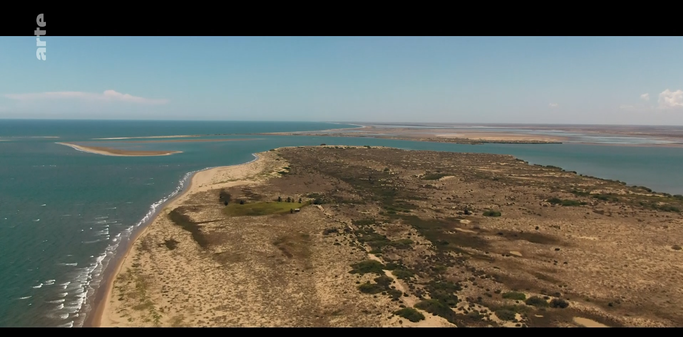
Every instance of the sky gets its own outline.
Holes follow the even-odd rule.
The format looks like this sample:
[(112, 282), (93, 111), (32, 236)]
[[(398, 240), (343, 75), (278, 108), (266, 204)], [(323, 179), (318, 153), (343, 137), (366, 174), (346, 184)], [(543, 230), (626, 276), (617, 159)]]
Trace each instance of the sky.
[(37, 59), (36, 37), (0, 37), (0, 118), (193, 120), (306, 121), (371, 122), (599, 124), (683, 125), (683, 38), (677, 37), (52, 37), (47, 34), (40, 39), (46, 42), (45, 60)]

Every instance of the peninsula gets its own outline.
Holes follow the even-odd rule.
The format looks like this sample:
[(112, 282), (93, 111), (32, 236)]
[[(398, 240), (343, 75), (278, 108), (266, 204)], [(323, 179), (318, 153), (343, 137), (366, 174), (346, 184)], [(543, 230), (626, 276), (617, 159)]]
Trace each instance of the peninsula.
[(683, 324), (683, 272), (682, 196), (664, 194), (618, 182), (584, 176), (555, 167), (533, 165), (506, 155), (401, 150), (388, 148), (336, 146), (278, 148), (258, 154), (258, 160), (247, 164), (215, 168), (195, 174), (187, 191), (167, 205), (133, 243), (106, 289), (107, 293), (89, 324), (100, 326), (461, 326), (554, 327), (577, 326), (679, 326)]

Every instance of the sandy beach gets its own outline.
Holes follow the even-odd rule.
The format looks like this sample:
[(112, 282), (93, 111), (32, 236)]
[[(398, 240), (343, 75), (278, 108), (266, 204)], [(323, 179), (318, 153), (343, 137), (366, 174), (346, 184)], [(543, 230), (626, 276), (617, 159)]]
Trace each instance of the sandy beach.
[(127, 157), (146, 156), (165, 156), (180, 153), (183, 151), (143, 151), (123, 150), (111, 148), (103, 147), (99, 147), (83, 146), (69, 143), (65, 143), (57, 142), (56, 144), (67, 146), (79, 151), (96, 154), (111, 156), (123, 156)]
[(131, 268), (133, 261), (132, 257), (140, 254), (140, 248), (136, 243), (150, 232), (163, 224), (169, 212), (186, 201), (195, 194), (206, 191), (244, 184), (257, 183), (266, 177), (260, 175), (273, 160), (266, 154), (259, 154), (255, 160), (240, 165), (217, 167), (197, 172), (192, 177), (188, 186), (185, 191), (174, 198), (160, 211), (148, 226), (137, 234), (131, 241), (124, 256), (120, 259), (115, 271), (107, 282), (103, 290), (106, 294), (100, 303), (96, 303), (89, 326), (102, 327), (126, 326), (122, 318), (116, 313), (121, 305), (113, 299), (114, 282), (123, 270)]

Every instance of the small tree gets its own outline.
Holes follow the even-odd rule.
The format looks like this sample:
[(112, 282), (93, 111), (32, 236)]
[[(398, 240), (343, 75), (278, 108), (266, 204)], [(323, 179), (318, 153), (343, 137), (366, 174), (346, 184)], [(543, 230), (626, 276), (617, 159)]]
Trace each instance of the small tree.
[(290, 209), (290, 213), (293, 213), (295, 211), (292, 209)]
[(239, 204), (240, 202), (240, 205), (242, 205), (244, 204), (244, 200), (240, 200)]
[(302, 198), (299, 198), (298, 203), (302, 203)]
[(283, 201), (281, 200), (283, 199), (279, 196), (277, 200), (279, 202)]
[(287, 197), (286, 201), (289, 203), (291, 202), (291, 197)]

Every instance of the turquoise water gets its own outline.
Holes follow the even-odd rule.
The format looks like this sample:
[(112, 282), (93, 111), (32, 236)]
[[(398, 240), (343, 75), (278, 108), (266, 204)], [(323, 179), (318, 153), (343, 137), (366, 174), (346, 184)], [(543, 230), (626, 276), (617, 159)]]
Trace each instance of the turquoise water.
[[(549, 145), (467, 145), (379, 139), (288, 136), (244, 136), (235, 134), (282, 131), (305, 131), (354, 126), (322, 123), (238, 122), (137, 122), (105, 121), (0, 121), (0, 138), (10, 140), (0, 142), (0, 289), (0, 326), (80, 326), (90, 310), (91, 297), (114, 254), (124, 248), (131, 233), (142, 226), (168, 197), (181, 190), (190, 172), (210, 167), (243, 163), (253, 159), (253, 153), (284, 146), (331, 144), (390, 146), (407, 149), (511, 154), (533, 163), (558, 166), (581, 173), (647, 186), (655, 190), (675, 194), (683, 192), (683, 149), (672, 148), (622, 147), (569, 144)], [(157, 157), (113, 157), (84, 153), (53, 143), (59, 141), (87, 142), (93, 138), (180, 135), (188, 134), (231, 134), (212, 138), (247, 138), (247, 141), (181, 143), (127, 143), (122, 147), (153, 150), (181, 150), (181, 154)]]

